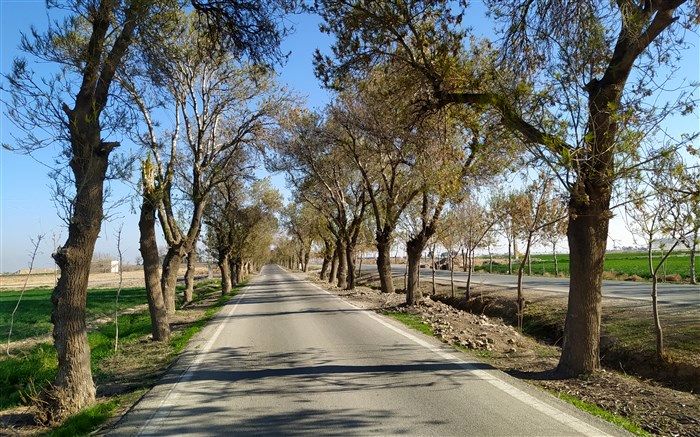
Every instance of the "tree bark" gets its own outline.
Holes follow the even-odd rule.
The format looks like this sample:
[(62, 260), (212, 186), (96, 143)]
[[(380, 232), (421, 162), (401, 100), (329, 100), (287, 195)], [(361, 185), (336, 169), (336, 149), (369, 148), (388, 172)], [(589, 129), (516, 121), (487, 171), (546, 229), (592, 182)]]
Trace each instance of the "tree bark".
[(345, 290), (353, 290), (355, 286), (355, 271), (354, 246), (350, 243), (345, 243), (346, 267), (346, 274), (347, 276)]
[(451, 296), (453, 299), (455, 294), (454, 277), (454, 257), (450, 250), (449, 254), (450, 262), (450, 280), (451, 292)]
[(516, 312), (518, 329), (522, 331), (524, 315), (525, 305), (526, 304), (523, 293), (523, 276), (525, 263), (529, 260), (531, 247), (532, 236), (531, 233), (528, 237), (526, 244), (526, 252), (518, 268), (517, 287)]
[(243, 263), (241, 258), (236, 256), (235, 261), (235, 281), (236, 285), (237, 285), (243, 282), (244, 278)]
[(357, 274), (357, 276), (358, 282), (362, 275), (362, 270), (363, 254), (361, 253), (359, 257), (359, 264)]
[(471, 297), (471, 289), (470, 289), (472, 270), (472, 254), (471, 250), (468, 250), (467, 253), (468, 264), (467, 273), (467, 280), (465, 294), (465, 300), (467, 300), (468, 301)]
[(431, 260), (432, 264), (431, 268), (432, 284), (432, 295), (435, 295), (436, 291), (435, 276), (435, 254), (436, 246), (434, 243), (432, 248), (431, 255)]
[(228, 255), (221, 255), (220, 253), (217, 264), (220, 270), (221, 275), (221, 279), (222, 295), (229, 294), (232, 290), (232, 285), (230, 265), (230, 261)]
[(193, 301), (193, 296), (195, 276), (196, 250), (193, 247), (187, 255), (187, 267), (185, 275), (185, 282), (184, 299), (185, 303), (189, 303)]
[(508, 273), (509, 275), (512, 274), (512, 253), (511, 249), (512, 245), (510, 238), (508, 241)]
[(319, 273), (319, 277), (322, 281), (326, 278), (327, 270), (328, 272), (328, 267), (331, 261), (329, 256), (328, 255), (324, 255), (324, 256), (321, 268)]
[(156, 217), (156, 208), (151, 201), (144, 196), (141, 208), (139, 223), (140, 239), (140, 251), (143, 261), (144, 278), (150, 316), (152, 337), (154, 341), (167, 341), (170, 336), (170, 330), (167, 313), (163, 298), (162, 290), (160, 286), (159, 259), (155, 227)]
[(408, 270), (407, 279), (406, 302), (409, 305), (415, 305), (422, 297), (422, 293), (419, 286), (419, 280), (421, 256), (428, 239), (421, 236), (407, 241), (407, 266)]
[(347, 259), (345, 249), (346, 251), (345, 245), (340, 238), (337, 242), (338, 252), (338, 258), (337, 277), (336, 275), (337, 283), (337, 287), (341, 289), (346, 289), (347, 285)]
[(228, 269), (231, 283), (232, 287), (236, 286), (238, 283), (236, 282), (238, 278), (236, 259), (233, 256), (227, 255), (228, 265), (229, 263)]
[(601, 290), (609, 223), (609, 195), (601, 194), (594, 196), (589, 195), (589, 201), (577, 201), (575, 197), (570, 200), (570, 211), (567, 234), (570, 251), (570, 285), (562, 351), (558, 367), (559, 372), (567, 376), (574, 376), (591, 372), (599, 368), (599, 349), (601, 314)]
[(491, 246), (488, 246), (489, 264), (489, 272), (490, 274), (494, 272), (492, 270), (493, 262), (493, 255), (491, 250)]
[(305, 251), (304, 253), (304, 257), (302, 262), (303, 264), (303, 272), (306, 273), (308, 272), (308, 265), (310, 260), (311, 248), (312, 247), (308, 247)]
[(383, 293), (394, 293), (394, 288), (391, 265), (391, 256), (390, 252), (391, 248), (391, 239), (389, 235), (378, 233), (376, 237), (376, 246), (378, 251), (377, 264), (380, 281), (380, 288)]
[(169, 248), (163, 260), (161, 282), (161, 288), (167, 312), (169, 316), (175, 313), (176, 305), (176, 289), (178, 273), (182, 260), (181, 246), (174, 246)]
[(95, 387), (92, 379), (90, 361), (90, 349), (88, 344), (85, 317), (88, 277), (95, 244), (103, 217), (103, 185), (108, 164), (108, 156), (113, 146), (100, 142), (100, 126), (90, 126), (86, 132), (77, 132), (77, 128), (71, 129), (71, 139), (82, 156), (74, 156), (70, 162), (75, 178), (76, 192), (73, 212), (69, 226), (67, 241), (53, 256), (62, 273), (51, 296), (52, 307), (51, 320), (54, 325), (53, 337), (58, 359), (58, 371), (51, 391), (47, 393), (50, 408), (48, 421), (59, 420), (94, 402), (95, 398)]
[(332, 257), (331, 262), (331, 266), (328, 278), (328, 282), (331, 283), (335, 282), (337, 277), (338, 264), (339, 256), (339, 248), (337, 244), (336, 244)]
[(557, 255), (556, 247), (556, 243), (553, 243), (553, 256), (554, 264), (555, 276), (559, 277), (559, 271)]

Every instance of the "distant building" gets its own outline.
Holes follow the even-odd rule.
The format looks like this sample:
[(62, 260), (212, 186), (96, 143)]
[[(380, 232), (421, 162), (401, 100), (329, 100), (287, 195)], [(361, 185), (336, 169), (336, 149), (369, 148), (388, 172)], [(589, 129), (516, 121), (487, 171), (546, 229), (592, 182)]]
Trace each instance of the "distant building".
[(93, 260), (90, 266), (90, 273), (119, 273), (119, 260), (103, 259), (96, 259), (98, 260)]

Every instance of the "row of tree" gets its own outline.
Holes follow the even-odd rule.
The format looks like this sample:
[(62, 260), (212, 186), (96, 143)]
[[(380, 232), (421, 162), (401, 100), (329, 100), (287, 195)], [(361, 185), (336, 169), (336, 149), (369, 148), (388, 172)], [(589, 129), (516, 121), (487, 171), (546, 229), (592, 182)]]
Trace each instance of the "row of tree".
[[(616, 203), (633, 202), (620, 192), (624, 182), (656, 170), (655, 164), (670, 157), (692, 160), (681, 165), (685, 188), (672, 187), (675, 198), (696, 208), (699, 192), (694, 131), (674, 139), (662, 128), (665, 118), (692, 114), (696, 104), (695, 85), (674, 76), (685, 30), (697, 27), (700, 4), (689, 1), (486, 1), (486, 5), (497, 25), (498, 44), (480, 39), (462, 22), (470, 6), (442, 0), (386, 1), (382, 2), (319, 0), (314, 9), (323, 18), (322, 30), (335, 38), (330, 55), (315, 54), (316, 73), (326, 86), (337, 91), (334, 103), (319, 114), (302, 111), (290, 120), (273, 144), (272, 169), (285, 171), (298, 199), (323, 216), (336, 254), (338, 286), (353, 288), (353, 255), (366, 209), (372, 216), (382, 291), (393, 292), (388, 250), (402, 216), (409, 216), (407, 303), (413, 303), (421, 296), (417, 285), (419, 260), (430, 238), (436, 233), (446, 205), (458, 203), (465, 195), (521, 159), (528, 168), (545, 174), (522, 202), (532, 214), (523, 218), (527, 253), (535, 235), (545, 227), (557, 226), (561, 209), (545, 201), (555, 189), (563, 194), (570, 261), (570, 288), (559, 372), (567, 376), (590, 372), (599, 367), (601, 289), (609, 225)], [(663, 84), (677, 79), (678, 90), (668, 94)]]
[[(56, 198), (68, 226), (68, 240), (52, 254), (61, 272), (52, 296), (53, 339), (59, 361), (56, 379), (41, 395), (45, 421), (59, 421), (95, 401), (85, 315), (89, 266), (105, 214), (105, 181), (128, 178), (131, 163), (141, 163), (141, 179), (135, 194), (140, 198), (139, 239), (154, 341), (168, 341), (170, 334), (169, 322), (176, 309), (176, 284), (181, 263), (187, 259), (186, 286), (182, 303), (192, 301), (197, 244), (205, 226), (205, 244), (218, 260), (225, 294), (250, 271), (269, 258), (269, 247), (277, 229), (276, 213), (281, 205), (280, 194), (265, 182), (253, 182), (250, 175), (256, 149), (290, 96), (273, 83), (273, 66), (284, 57), (278, 48), (285, 30), (278, 18), (294, 5), (288, 2), (214, 2), (194, 0), (191, 4), (165, 1), (73, 0), (48, 3), (65, 11), (63, 20), (52, 21), (46, 33), (34, 30), (23, 37), (21, 48), (36, 60), (50, 62), (56, 69), (48, 73), (35, 72), (24, 58), (17, 58), (6, 78), (8, 117), (20, 131), (15, 144), (5, 146), (28, 153), (56, 144), (61, 150), (52, 175), (57, 183)], [(128, 156), (113, 153), (121, 144), (107, 137), (129, 139), (138, 147)], [(159, 260), (158, 240), (165, 241), (165, 256)]]

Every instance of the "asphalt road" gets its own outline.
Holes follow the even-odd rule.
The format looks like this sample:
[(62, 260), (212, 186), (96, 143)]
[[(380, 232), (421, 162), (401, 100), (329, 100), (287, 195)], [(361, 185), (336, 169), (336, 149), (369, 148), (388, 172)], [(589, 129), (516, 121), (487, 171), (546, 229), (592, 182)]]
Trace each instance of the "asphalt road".
[(471, 435), (492, 436), (515, 435), (623, 435), (621, 431), (550, 396), (445, 346), (431, 338), (410, 330), (396, 321), (360, 309), (275, 266), (266, 266), (261, 274), (216, 316), (167, 375), (112, 431), (111, 435), (218, 435), (241, 434), (274, 435)]
[[(663, 304), (700, 307), (700, 285), (659, 283), (658, 288), (659, 302)], [(651, 282), (638, 282), (606, 280), (603, 283), (603, 296), (613, 298), (621, 298), (651, 302)], [(537, 276), (524, 276), (523, 280), (524, 288), (559, 293), (568, 293), (569, 278), (561, 278)], [(517, 276), (513, 275), (478, 273), (472, 273), (472, 284), (485, 284), (511, 288), (516, 288)], [(449, 282), (450, 272), (446, 270), (436, 270), (436, 280), (443, 284)], [(467, 273), (454, 271), (455, 283), (463, 287), (466, 283)], [(423, 268), (421, 272), (421, 280), (431, 280), (431, 269)], [(376, 272), (376, 266), (372, 264), (363, 264), (362, 272)], [(405, 267), (400, 265), (391, 267), (395, 275), (403, 275)]]

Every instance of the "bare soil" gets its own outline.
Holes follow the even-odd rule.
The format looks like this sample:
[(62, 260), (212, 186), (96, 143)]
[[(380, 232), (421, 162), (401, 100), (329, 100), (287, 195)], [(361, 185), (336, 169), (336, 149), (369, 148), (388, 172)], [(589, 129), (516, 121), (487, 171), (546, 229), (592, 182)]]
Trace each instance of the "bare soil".
[[(353, 291), (341, 290), (325, 281), (320, 281), (316, 274), (310, 273), (306, 277), (332, 292), (360, 307), (380, 312), (397, 311), (415, 314), (431, 327), (437, 338), (462, 350), (467, 350), (497, 368), (542, 388), (557, 393), (566, 393), (627, 418), (636, 423), (651, 434), (675, 436), (700, 436), (700, 399), (696, 394), (665, 387), (656, 382), (635, 377), (613, 370), (600, 371), (586, 377), (571, 379), (558, 379), (554, 373), (561, 351), (559, 347), (521, 334), (501, 318), (467, 312), (429, 297), (425, 298), (416, 306), (406, 307), (404, 293), (385, 295), (370, 287), (359, 286)], [(494, 299), (493, 305), (504, 304)], [(402, 286), (399, 279), (395, 285)]]

